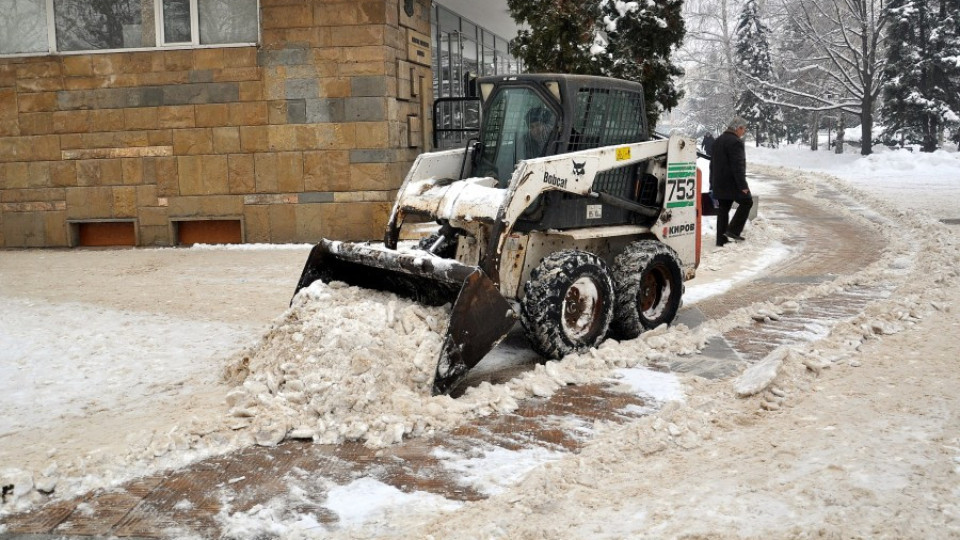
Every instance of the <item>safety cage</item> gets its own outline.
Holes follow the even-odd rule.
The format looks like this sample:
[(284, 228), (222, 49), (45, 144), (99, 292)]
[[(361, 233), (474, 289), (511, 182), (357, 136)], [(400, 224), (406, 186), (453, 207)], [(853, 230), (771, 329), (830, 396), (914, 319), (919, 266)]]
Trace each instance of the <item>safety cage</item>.
[[(620, 144), (643, 142), (649, 140), (642, 85), (634, 82), (580, 75), (539, 74), (529, 75), (479, 78), (478, 83), (483, 101), (480, 155), (474, 162), (473, 176), (494, 176), (506, 188), (517, 161)], [(603, 225), (630, 224), (649, 219), (627, 210), (556, 190), (537, 199), (516, 227), (518, 231), (549, 228), (563, 229)], [(597, 176), (593, 189), (649, 206), (657, 206), (658, 180), (644, 174), (646, 167), (641, 163), (607, 171)], [(529, 136), (534, 124), (546, 132), (542, 141)], [(494, 82), (499, 84), (494, 92)]]

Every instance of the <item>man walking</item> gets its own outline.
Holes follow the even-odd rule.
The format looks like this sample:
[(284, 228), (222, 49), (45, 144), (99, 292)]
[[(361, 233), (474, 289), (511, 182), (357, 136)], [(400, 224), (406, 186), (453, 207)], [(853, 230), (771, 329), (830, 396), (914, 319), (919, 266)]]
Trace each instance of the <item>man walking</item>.
[[(753, 203), (749, 187), (746, 180), (746, 171), (745, 148), (742, 138), (747, 130), (746, 121), (740, 117), (734, 117), (728, 124), (726, 131), (715, 140), (712, 146), (710, 169), (710, 185), (714, 198), (718, 201), (716, 246), (722, 246), (730, 240), (743, 241), (742, 232)], [(734, 201), (738, 206), (732, 219), (728, 217)]]

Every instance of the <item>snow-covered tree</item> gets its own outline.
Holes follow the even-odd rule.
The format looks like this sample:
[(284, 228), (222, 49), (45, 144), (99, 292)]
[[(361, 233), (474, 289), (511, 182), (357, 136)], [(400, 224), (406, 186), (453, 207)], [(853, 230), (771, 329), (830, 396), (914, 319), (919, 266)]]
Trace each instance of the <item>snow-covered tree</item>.
[[(758, 4), (756, 0), (747, 0), (743, 7), (736, 29), (736, 58), (738, 73), (747, 75), (753, 80), (771, 82), (773, 71), (768, 37), (770, 32), (768, 28), (761, 20)], [(753, 126), (758, 146), (765, 143), (776, 144), (783, 133), (783, 116), (778, 106), (772, 104), (767, 87), (755, 85), (744, 90), (737, 101), (736, 111)]]
[[(861, 154), (868, 155), (871, 151), (875, 108), (885, 79), (883, 68), (885, 64), (885, 29), (888, 13), (883, 7), (883, 0), (783, 0), (783, 6), (790, 21), (790, 27), (804, 43), (794, 58), (782, 60), (784, 65), (791, 65), (797, 79), (785, 77), (777, 84), (751, 78), (751, 84), (760, 85), (781, 95), (772, 103), (813, 113), (832, 112), (853, 114), (860, 118), (861, 140)], [(800, 85), (791, 80), (803, 80)]]
[[(721, 126), (735, 111), (737, 100), (745, 91), (752, 90), (752, 96), (763, 95), (768, 103), (782, 110), (784, 134), (790, 142), (808, 141), (812, 149), (817, 150), (817, 129), (826, 122), (836, 123), (836, 110), (843, 104), (837, 98), (842, 95), (840, 85), (828, 75), (828, 69), (821, 69), (824, 52), (808, 36), (797, 20), (795, 4), (786, 0), (764, 2), (760, 22), (769, 30), (770, 77), (764, 81), (739, 72), (736, 60), (736, 28), (740, 19), (734, 14), (741, 12), (739, 0), (687, 0), (685, 11), (689, 33), (680, 54), (689, 75), (683, 80), (687, 96), (681, 106), (683, 126), (692, 131), (697, 131), (703, 126)], [(827, 32), (828, 24), (822, 24), (821, 32)], [(757, 131), (751, 130), (747, 136), (755, 136)]]
[(951, 109), (951, 102), (958, 91), (956, 84), (951, 85), (946, 63), (941, 60), (947, 43), (939, 16), (941, 0), (893, 0), (888, 7), (890, 18), (888, 60), (885, 72), (889, 80), (884, 87), (884, 103), (881, 111), (889, 133), (920, 142), (922, 151), (933, 152), (940, 146), (940, 137), (947, 123), (956, 118), (956, 112)]
[(792, 144), (803, 142), (811, 142), (811, 132), (810, 125), (813, 120), (810, 114), (805, 111), (790, 108), (781, 110), (783, 118), (783, 135), (786, 139), (787, 143)]
[[(793, 91), (787, 99), (781, 99), (783, 109), (788, 118), (800, 123), (807, 131), (803, 137), (809, 144), (811, 150), (819, 150), (819, 132), (825, 128), (830, 132), (835, 126), (838, 116), (836, 98), (844, 93), (837, 81), (830, 77), (828, 69), (821, 69), (823, 56), (819, 47), (806, 37), (804, 28), (799, 25), (788, 4), (783, 2), (778, 4), (783, 10), (784, 19), (778, 33), (778, 40), (774, 48), (779, 70), (777, 76), (780, 85)], [(781, 96), (788, 94), (782, 91)], [(794, 128), (798, 131), (802, 128)]]
[(661, 113), (676, 106), (681, 94), (675, 79), (684, 72), (672, 62), (671, 56), (682, 40), (685, 32), (684, 22), (681, 14), (682, 0), (646, 0), (642, 2), (614, 0), (595, 0), (588, 2), (576, 2), (572, 0), (555, 0), (547, 3), (537, 0), (507, 0), (508, 7), (514, 20), (529, 27), (521, 31), (511, 43), (511, 52), (523, 61), (530, 72), (555, 72), (600, 75), (643, 82), (649, 124), (654, 127)]
[(548, 2), (524, 0), (507, 0), (508, 7), (514, 20), (529, 27), (520, 31), (510, 44), (511, 52), (525, 63), (529, 71), (582, 73), (592, 69), (588, 47), (592, 46), (593, 29), (600, 18), (600, 5), (596, 2), (585, 3), (574, 0), (559, 0)]
[(960, 146), (960, 0), (939, 0), (938, 24), (935, 30), (935, 39), (939, 53), (933, 60), (938, 75), (937, 84), (943, 94), (947, 110), (944, 115), (944, 124), (953, 130), (953, 141)]
[(686, 70), (686, 76), (683, 82), (685, 96), (674, 122), (675, 126), (691, 134), (700, 135), (709, 131), (714, 137), (719, 134), (735, 112), (736, 99), (735, 86), (729, 83), (724, 71), (726, 64), (712, 51), (706, 57), (716, 59), (716, 63), (712, 65), (691, 64)]

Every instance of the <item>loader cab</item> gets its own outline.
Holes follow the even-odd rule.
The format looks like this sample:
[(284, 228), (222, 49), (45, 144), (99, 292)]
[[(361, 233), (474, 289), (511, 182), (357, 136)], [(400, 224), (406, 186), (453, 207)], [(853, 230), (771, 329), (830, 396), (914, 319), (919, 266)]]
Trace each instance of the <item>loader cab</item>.
[(513, 84), (503, 84), (494, 90), (485, 105), (480, 135), (479, 155), (475, 156), (473, 176), (497, 178), (499, 188), (506, 188), (517, 163), (521, 161), (555, 154), (562, 116), (558, 100), (547, 95), (542, 85), (517, 82)]
[[(478, 144), (474, 149), (472, 177), (495, 177), (499, 187), (507, 188), (518, 161), (614, 145), (648, 141), (649, 137), (642, 85), (634, 82), (593, 76), (560, 74), (529, 74), (525, 75), (482, 77), (478, 81), (482, 102), (482, 120)], [(647, 219), (622, 209), (589, 201), (574, 195), (557, 191), (545, 193), (536, 200), (517, 227), (519, 231), (550, 228), (565, 229), (604, 225), (646, 223)], [(644, 164), (635, 164), (601, 173), (595, 180), (596, 189), (655, 208), (661, 195), (658, 179), (647, 176)], [(532, 137), (534, 120), (540, 120), (541, 138)], [(542, 144), (530, 144), (534, 140)]]

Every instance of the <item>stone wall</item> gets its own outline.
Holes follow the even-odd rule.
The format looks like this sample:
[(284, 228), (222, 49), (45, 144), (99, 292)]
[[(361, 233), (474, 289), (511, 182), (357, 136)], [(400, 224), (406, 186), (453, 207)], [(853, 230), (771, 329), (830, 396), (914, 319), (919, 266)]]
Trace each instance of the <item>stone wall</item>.
[(415, 156), (425, 148), (432, 96), (429, 42), (429, 1), (417, 0), (410, 17), (403, 1), (261, 0), (261, 46), (205, 48), (0, 59), (0, 247), (68, 246), (75, 243), (70, 224), (85, 221), (130, 220), (136, 224), (138, 245), (160, 246), (176, 244), (174, 221), (193, 219), (240, 219), (245, 242), (315, 242), (321, 237), (341, 239), (380, 239), (395, 193)]

